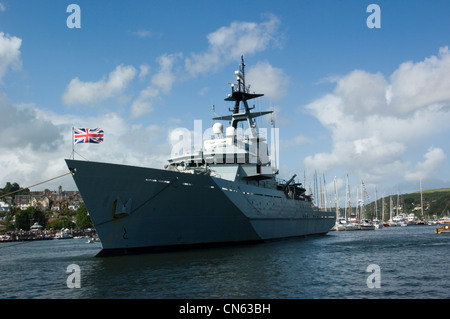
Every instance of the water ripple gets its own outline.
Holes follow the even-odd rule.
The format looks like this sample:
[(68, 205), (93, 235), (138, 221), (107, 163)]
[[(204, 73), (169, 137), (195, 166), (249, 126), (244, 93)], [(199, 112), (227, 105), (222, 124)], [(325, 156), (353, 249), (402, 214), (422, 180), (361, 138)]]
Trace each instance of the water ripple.
[[(94, 257), (101, 247), (101, 244), (86, 244), (85, 240), (79, 240), (31, 242), (27, 244), (8, 247), (8, 243), (0, 249), (0, 293), (3, 298), (249, 298), (330, 298), (334, 299), (413, 298), (450, 298), (450, 293), (445, 275), (447, 271), (450, 236), (435, 235), (432, 227), (409, 227), (361, 232), (332, 232), (325, 236), (289, 240), (258, 245), (119, 257), (103, 258)], [(78, 264), (81, 270), (81, 289), (68, 289), (66, 282), (68, 275), (66, 269), (69, 264)], [(380, 279), (381, 287), (372, 289), (367, 286), (367, 278), (372, 274), (365, 271), (370, 263), (379, 265), (381, 274)]]

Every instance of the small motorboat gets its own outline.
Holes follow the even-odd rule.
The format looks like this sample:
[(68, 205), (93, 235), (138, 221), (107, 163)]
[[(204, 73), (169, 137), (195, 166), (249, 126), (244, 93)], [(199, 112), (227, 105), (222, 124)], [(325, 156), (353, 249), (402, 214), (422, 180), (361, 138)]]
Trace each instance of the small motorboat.
[(438, 234), (450, 234), (450, 226), (448, 225), (444, 225), (446, 226), (443, 226), (439, 228), (435, 228), (435, 232)]
[(100, 241), (98, 237), (92, 237), (88, 239), (87, 243), (91, 243), (98, 242)]

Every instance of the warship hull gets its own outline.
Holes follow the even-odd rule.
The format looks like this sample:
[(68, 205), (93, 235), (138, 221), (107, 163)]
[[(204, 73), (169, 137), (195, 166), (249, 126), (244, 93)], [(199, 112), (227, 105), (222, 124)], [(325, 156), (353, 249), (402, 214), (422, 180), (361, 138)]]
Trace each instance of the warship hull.
[(91, 219), (102, 243), (103, 249), (99, 252), (100, 256), (222, 245), (252, 243), (292, 237), (325, 234), (334, 226), (336, 216), (334, 212), (324, 212), (314, 208), (311, 202), (287, 199), (282, 190), (265, 188), (215, 177), (208, 175), (183, 173), (165, 170), (106, 163), (72, 160), (66, 161), (88, 210)]

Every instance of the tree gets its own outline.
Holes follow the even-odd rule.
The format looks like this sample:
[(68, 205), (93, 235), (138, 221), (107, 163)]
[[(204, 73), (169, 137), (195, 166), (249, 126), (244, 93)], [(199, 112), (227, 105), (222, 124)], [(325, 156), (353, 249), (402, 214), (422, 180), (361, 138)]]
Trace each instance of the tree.
[(47, 220), (45, 213), (40, 210), (39, 208), (33, 207), (29, 207), (26, 209), (29, 213), (29, 217), (30, 216), (33, 223), (37, 223), (45, 227)]
[[(11, 193), (17, 191), (21, 188), (18, 183), (13, 183), (7, 182), (4, 188), (2, 189), (0, 189), (0, 195), (3, 195)], [(29, 189), (25, 189), (18, 192), (14, 194), (18, 195), (26, 195), (30, 193)]]
[(80, 229), (92, 228), (93, 226), (92, 222), (88, 214), (85, 204), (82, 204), (77, 210), (77, 214), (76, 221), (77, 227)]
[(27, 210), (19, 210), (15, 215), (15, 226), (17, 230), (21, 230), (20, 229), (28, 231), (29, 229), (30, 231), (30, 218), (29, 214)]
[(17, 210), (15, 214), (16, 224), (16, 229), (30, 230), (31, 225), (36, 222), (42, 225), (43, 226), (45, 226), (47, 220), (44, 213), (39, 209), (35, 207), (30, 206), (25, 210)]
[(47, 229), (58, 230), (63, 228), (67, 228), (71, 229), (75, 228), (75, 224), (67, 219), (60, 218), (52, 221), (47, 224)]
[(68, 207), (63, 207), (65, 208), (61, 208), (63, 209), (59, 211), (59, 214), (60, 216), (71, 217), (74, 215), (75, 215), (75, 213), (71, 211)]

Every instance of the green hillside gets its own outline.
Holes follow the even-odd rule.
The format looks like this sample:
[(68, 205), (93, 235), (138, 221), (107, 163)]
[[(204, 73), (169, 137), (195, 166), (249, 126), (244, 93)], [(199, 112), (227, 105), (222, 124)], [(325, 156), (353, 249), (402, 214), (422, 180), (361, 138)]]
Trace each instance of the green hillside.
[[(450, 188), (443, 188), (441, 189), (423, 190), (423, 202), (424, 214), (426, 218), (439, 218), (449, 214), (450, 217)], [(400, 212), (408, 214), (413, 213), (420, 218), (421, 212), (420, 208), (421, 204), (421, 199), (420, 192), (421, 191), (407, 194), (400, 194), (399, 199), (399, 208), (401, 208)], [(373, 202), (365, 206), (369, 219), (374, 213), (375, 203)], [(384, 198), (385, 206), (385, 216), (389, 216), (389, 203), (390, 197), (388, 196)], [(378, 215), (381, 212), (382, 200), (381, 198), (377, 201), (378, 211)], [(392, 195), (393, 207), (397, 207), (397, 195)]]
[[(423, 194), (427, 193), (444, 192), (450, 192), (450, 188), (443, 188), (439, 189), (425, 190), (422, 191)], [(419, 193), (420, 195), (420, 191), (418, 191), (414, 193)]]

